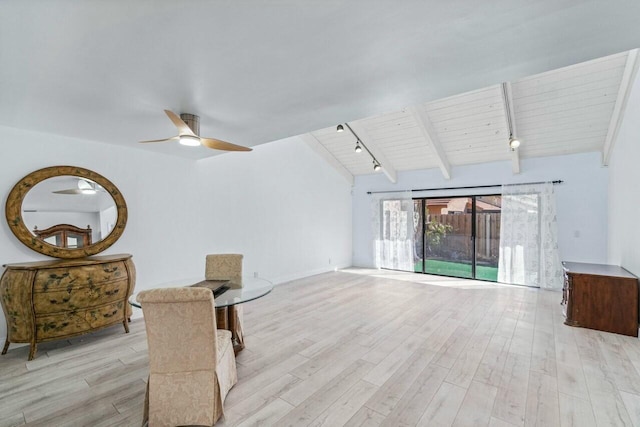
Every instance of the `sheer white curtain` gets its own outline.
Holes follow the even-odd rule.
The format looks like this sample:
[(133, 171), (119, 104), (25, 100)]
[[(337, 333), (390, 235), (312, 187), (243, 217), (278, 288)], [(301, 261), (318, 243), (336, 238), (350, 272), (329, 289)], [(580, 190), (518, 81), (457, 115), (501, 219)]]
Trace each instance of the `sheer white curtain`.
[(414, 204), (409, 191), (401, 193), (372, 195), (372, 222), (374, 229), (374, 238), (373, 247), (375, 264), (376, 268), (385, 268), (397, 270), (414, 271)]
[(502, 198), (498, 282), (515, 284), (552, 289), (560, 289), (562, 285), (562, 268), (558, 251), (555, 197), (552, 183), (525, 185), (506, 185), (502, 187)]

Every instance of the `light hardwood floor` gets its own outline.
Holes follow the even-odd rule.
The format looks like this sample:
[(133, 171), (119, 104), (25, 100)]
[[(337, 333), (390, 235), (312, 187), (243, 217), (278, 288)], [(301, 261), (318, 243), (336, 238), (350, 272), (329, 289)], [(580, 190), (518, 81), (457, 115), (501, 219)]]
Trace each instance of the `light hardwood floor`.
[[(560, 293), (438, 277), (353, 269), (314, 276), (277, 286), (270, 295), (245, 305), (246, 348), (237, 358), (240, 381), (230, 392), (225, 403), (226, 417), (219, 426), (282, 426), (525, 426), (640, 426), (640, 341), (636, 338), (565, 326), (559, 305)], [(16, 348), (0, 359), (0, 425), (69, 426), (140, 426), (147, 369), (147, 353), (143, 319), (134, 319), (129, 335), (117, 327), (72, 340), (40, 345), (36, 360), (26, 362), (28, 348)]]

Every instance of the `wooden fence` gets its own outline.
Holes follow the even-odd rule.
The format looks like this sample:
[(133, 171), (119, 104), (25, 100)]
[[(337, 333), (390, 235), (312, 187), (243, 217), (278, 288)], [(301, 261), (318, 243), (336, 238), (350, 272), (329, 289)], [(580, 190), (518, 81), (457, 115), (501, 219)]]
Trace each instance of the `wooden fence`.
[[(429, 214), (426, 219), (427, 223), (436, 222), (452, 227), (441, 240), (440, 244), (432, 245), (429, 249), (433, 255), (454, 259), (463, 259), (471, 256), (472, 244), (471, 236), (472, 228), (472, 214)], [(500, 213), (477, 213), (476, 237), (477, 261), (497, 262), (499, 251), (500, 225)]]

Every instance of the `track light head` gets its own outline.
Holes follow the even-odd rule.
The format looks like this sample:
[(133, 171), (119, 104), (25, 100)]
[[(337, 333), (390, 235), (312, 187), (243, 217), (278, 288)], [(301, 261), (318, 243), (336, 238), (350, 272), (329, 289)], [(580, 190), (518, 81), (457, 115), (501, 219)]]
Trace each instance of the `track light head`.
[(344, 130), (344, 128), (342, 124), (338, 124), (340, 125), (337, 125), (336, 131), (339, 132), (343, 132)]
[(359, 141), (356, 143), (355, 152), (358, 153), (362, 152), (362, 149), (360, 145)]
[(373, 165), (374, 163), (374, 168), (373, 166), (374, 171), (379, 171), (381, 168), (381, 166), (378, 162), (374, 160)]
[(518, 138), (511, 136), (509, 140), (509, 147), (510, 147), (512, 151), (516, 149), (520, 146), (521, 142)]

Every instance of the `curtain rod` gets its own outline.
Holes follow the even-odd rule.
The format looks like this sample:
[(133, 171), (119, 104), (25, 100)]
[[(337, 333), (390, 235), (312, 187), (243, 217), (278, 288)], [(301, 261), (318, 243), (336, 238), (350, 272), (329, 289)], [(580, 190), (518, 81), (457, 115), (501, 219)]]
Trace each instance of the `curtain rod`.
[(504, 185), (529, 185), (549, 183), (556, 184), (560, 184), (565, 181), (559, 180), (549, 181), (529, 182), (525, 183), (505, 184), (486, 185), (470, 186), (452, 187), (430, 188), (421, 189), (403, 190), (377, 191), (370, 191), (366, 194), (390, 193), (407, 192), (417, 192), (428, 191), (447, 190), (470, 189), (483, 188), (487, 188), (500, 187)]

